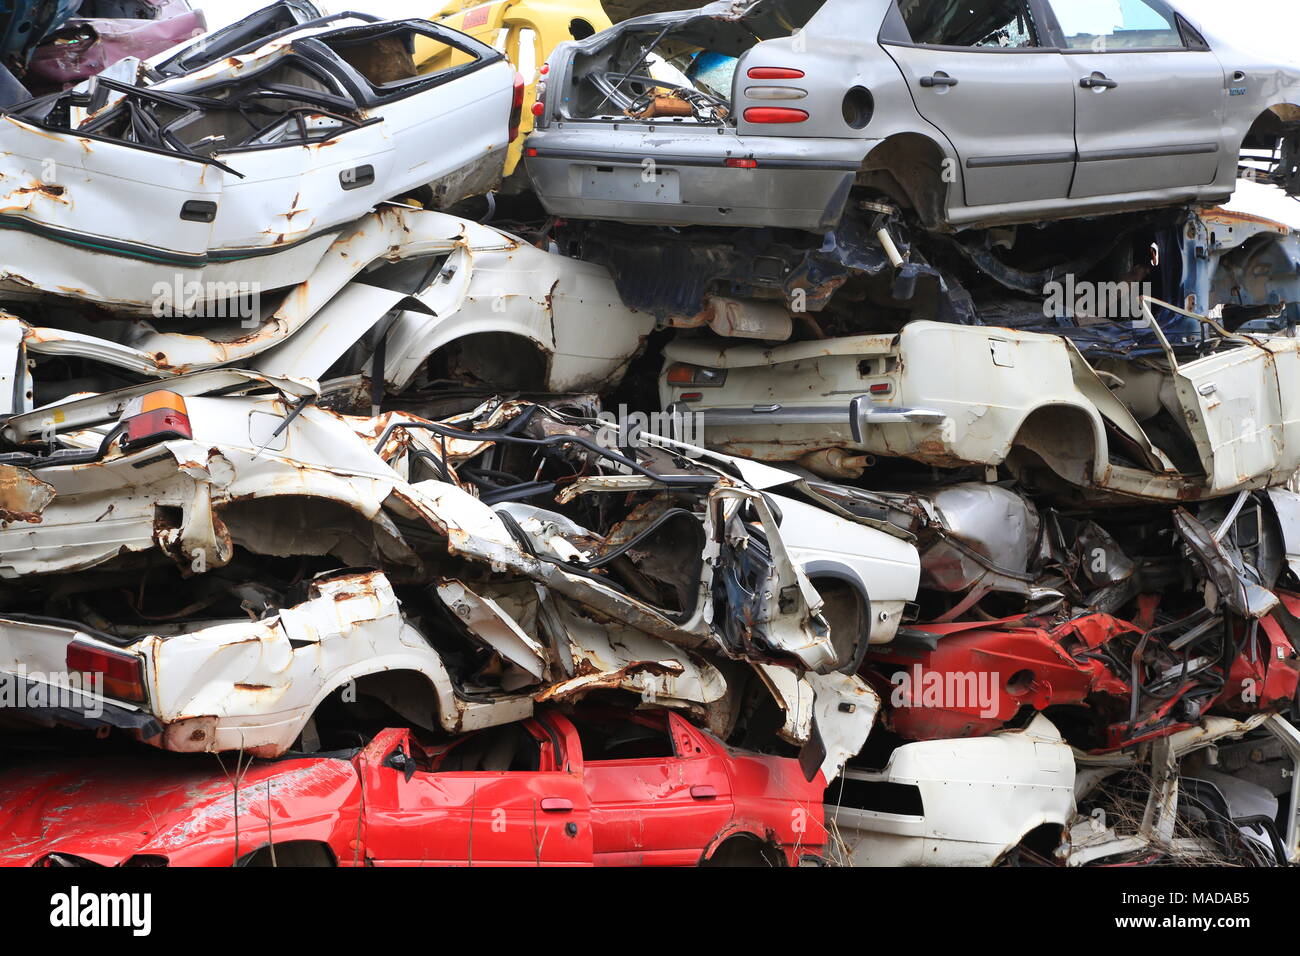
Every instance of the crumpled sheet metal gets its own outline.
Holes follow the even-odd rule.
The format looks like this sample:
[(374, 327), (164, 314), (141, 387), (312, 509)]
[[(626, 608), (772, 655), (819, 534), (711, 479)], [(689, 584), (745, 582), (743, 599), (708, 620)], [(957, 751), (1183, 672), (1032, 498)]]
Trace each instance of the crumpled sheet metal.
[(156, 16), (152, 19), (102, 18), (77, 18), (67, 21), (56, 31), (44, 37), (28, 62), (27, 82), (34, 88), (62, 89), (94, 76), (116, 63), (128, 57), (144, 60), (207, 31), (202, 10), (189, 10), (184, 2), (166, 0), (156, 4)]

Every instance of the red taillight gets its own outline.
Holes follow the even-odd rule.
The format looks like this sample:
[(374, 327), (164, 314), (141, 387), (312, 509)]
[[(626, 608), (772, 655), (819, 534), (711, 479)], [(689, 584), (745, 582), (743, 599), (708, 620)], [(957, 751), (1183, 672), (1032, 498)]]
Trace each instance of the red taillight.
[(790, 68), (768, 67), (750, 67), (747, 72), (747, 76), (752, 79), (798, 79), (806, 76), (802, 70)]
[(534, 103), (531, 109), (532, 116), (538, 117), (541, 116), (544, 111), (544, 104), (539, 101)]
[(549, 71), (549, 63), (543, 63), (538, 72), (542, 75), (546, 75)]
[(806, 121), (809, 115), (806, 111), (783, 107), (751, 107), (744, 110), (743, 117), (746, 122), (758, 124), (769, 124), (798, 123)]
[(133, 702), (144, 702), (146, 698), (144, 690), (143, 663), (139, 656), (116, 651), (77, 641), (71, 641), (66, 648), (66, 666), (69, 672), (93, 675), (93, 688), (108, 697)]
[(892, 387), (889, 383), (877, 383), (869, 386), (869, 393), (875, 395), (891, 393)]
[(535, 157), (539, 154), (536, 148), (526, 148), (524, 151), (524, 155), (527, 157)]
[(512, 105), (510, 115), (508, 141), (512, 141), (518, 137), (522, 113), (525, 91), (525, 85), (522, 75), (516, 72), (514, 81)]
[(129, 400), (120, 419), (126, 427), (126, 432), (122, 439), (122, 447), (127, 450), (170, 439), (192, 439), (192, 431), (184, 398), (169, 390), (158, 390)]
[(758, 164), (757, 160), (750, 158), (729, 158), (724, 160), (724, 166), (732, 168), (757, 168)]

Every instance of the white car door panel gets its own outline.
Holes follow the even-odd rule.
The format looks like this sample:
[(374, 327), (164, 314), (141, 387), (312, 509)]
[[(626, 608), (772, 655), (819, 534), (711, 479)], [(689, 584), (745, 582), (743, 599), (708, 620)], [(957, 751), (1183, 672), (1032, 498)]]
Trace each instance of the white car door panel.
[(1247, 345), (1180, 365), (1175, 377), (1175, 387), (1213, 491), (1228, 492), (1253, 478), (1271, 474), (1281, 465), (1285, 451), (1277, 362), (1271, 352), (1258, 346)]

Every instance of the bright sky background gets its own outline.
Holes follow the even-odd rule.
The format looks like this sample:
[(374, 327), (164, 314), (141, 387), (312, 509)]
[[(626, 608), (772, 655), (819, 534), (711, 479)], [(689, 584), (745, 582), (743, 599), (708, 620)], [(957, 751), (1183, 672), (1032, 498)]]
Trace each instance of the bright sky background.
[[(1293, 0), (1173, 0), (1174, 6), (1205, 25), (1207, 29), (1221, 34), (1235, 43), (1253, 50), (1300, 62), (1300, 4)], [(317, 6), (329, 13), (350, 9), (392, 17), (411, 16), (426, 16), (443, 5), (439, 0), (337, 0), (330, 2), (315, 1)], [(211, 28), (223, 26), (265, 5), (268, 0), (190, 0), (192, 6), (203, 10)]]
[[(1172, 0), (1173, 5), (1212, 32), (1246, 51), (1300, 65), (1300, 3), (1295, 0)], [(1232, 206), (1243, 211), (1276, 218), (1300, 229), (1300, 203), (1287, 197), (1277, 188), (1247, 183), (1236, 194)], [(315, 0), (317, 6), (327, 12), (354, 10), (391, 17), (427, 16), (443, 6), (443, 0)], [(224, 26), (265, 5), (270, 0), (190, 0), (192, 6), (203, 10), (210, 28)]]

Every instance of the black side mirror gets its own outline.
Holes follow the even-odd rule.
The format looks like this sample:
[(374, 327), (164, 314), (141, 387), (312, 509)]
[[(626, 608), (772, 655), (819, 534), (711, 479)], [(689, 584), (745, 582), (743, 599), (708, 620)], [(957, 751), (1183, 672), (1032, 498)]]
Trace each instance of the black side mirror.
[(383, 766), (402, 772), (405, 780), (409, 782), (415, 772), (416, 766), (415, 761), (409, 757), (400, 745), (383, 761)]

